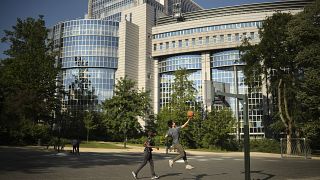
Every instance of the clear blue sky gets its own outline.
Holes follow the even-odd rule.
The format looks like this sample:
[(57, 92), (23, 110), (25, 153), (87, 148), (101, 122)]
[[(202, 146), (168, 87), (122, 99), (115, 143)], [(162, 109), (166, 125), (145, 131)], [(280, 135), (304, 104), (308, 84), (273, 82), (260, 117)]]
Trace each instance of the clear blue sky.
[[(87, 10), (87, 4), (88, 0), (1, 0), (0, 13), (0, 39), (4, 36), (3, 30), (11, 30), (11, 27), (16, 24), (16, 19), (19, 18), (24, 19), (27, 17), (31, 17), (36, 18), (40, 15), (44, 15), (47, 27), (51, 27), (57, 23), (62, 21), (79, 18), (83, 18)], [(236, 5), (247, 4), (261, 2), (272, 2), (277, 0), (193, 0), (201, 6), (206, 9), (221, 7)], [(2, 43), (0, 45), (0, 59), (6, 57), (2, 54), (4, 50), (8, 49), (9, 45)]]

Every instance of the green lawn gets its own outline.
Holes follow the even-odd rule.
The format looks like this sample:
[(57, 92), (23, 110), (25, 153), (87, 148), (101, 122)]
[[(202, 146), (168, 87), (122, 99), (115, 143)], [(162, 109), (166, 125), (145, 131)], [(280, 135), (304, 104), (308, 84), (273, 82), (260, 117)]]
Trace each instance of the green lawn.
[[(96, 141), (92, 141), (86, 142), (87, 141), (82, 141), (80, 145), (81, 147), (88, 148), (96, 148), (113, 149), (124, 149), (123, 144), (119, 143), (107, 142)], [(71, 146), (69, 143), (67, 146)]]

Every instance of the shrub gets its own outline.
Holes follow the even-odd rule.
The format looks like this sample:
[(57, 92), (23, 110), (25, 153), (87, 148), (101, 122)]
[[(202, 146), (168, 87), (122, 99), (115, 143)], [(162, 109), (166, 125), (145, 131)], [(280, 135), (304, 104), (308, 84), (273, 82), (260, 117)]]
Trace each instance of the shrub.
[(250, 151), (253, 152), (259, 152), (276, 153), (280, 153), (280, 146), (279, 142), (273, 139), (259, 139), (255, 140), (250, 140)]

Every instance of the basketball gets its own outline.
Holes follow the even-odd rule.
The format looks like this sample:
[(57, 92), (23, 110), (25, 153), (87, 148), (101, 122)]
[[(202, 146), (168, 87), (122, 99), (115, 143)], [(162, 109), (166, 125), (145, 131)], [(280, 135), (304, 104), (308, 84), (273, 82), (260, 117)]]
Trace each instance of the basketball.
[(188, 111), (187, 112), (187, 116), (189, 117), (193, 117), (194, 113), (194, 112), (190, 110)]

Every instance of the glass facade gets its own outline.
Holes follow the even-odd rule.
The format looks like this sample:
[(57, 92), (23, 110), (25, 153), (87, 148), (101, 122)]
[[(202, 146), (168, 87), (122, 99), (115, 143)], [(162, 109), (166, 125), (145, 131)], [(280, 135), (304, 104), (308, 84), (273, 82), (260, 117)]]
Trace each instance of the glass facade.
[(163, 12), (164, 10), (164, 6), (156, 0), (143, 0), (139, 1), (135, 0), (92, 0), (91, 9), (92, 14), (92, 18), (96, 19), (100, 19), (116, 21), (120, 21), (121, 19), (121, 12), (130, 8), (134, 7), (138, 5), (147, 3), (153, 7), (158, 11)]
[(112, 97), (115, 80), (115, 73), (118, 62), (118, 22), (88, 19), (82, 19), (80, 20), (76, 20), (64, 22), (61, 26), (62, 37), (61, 44), (60, 62), (62, 66), (62, 85), (65, 91), (62, 101), (63, 101), (63, 108), (71, 109), (74, 111), (89, 109), (96, 109), (101, 102)]
[(135, 0), (92, 0), (92, 18), (97, 19), (105, 19), (109, 20), (120, 21), (121, 17), (121, 11), (128, 9), (135, 6)]
[(200, 10), (202, 9), (199, 5), (195, 4), (192, 0), (169, 0), (167, 1), (168, 5), (168, 15), (172, 15), (176, 13), (184, 13), (194, 11)]
[(178, 56), (174, 56), (164, 59), (163, 59), (159, 62), (160, 82), (160, 96), (159, 94), (160, 100), (160, 107), (164, 106), (170, 102), (170, 96), (172, 92), (172, 85), (174, 82), (174, 71), (176, 71), (180, 69), (186, 69), (190, 71), (190, 73), (188, 77), (189, 80), (193, 81), (195, 87), (198, 93), (195, 98), (199, 101), (202, 101), (202, 97), (201, 92), (202, 92), (201, 75), (201, 55), (180, 55)]
[[(243, 68), (245, 64), (243, 62), (239, 62), (240, 54), (238, 50), (230, 50), (214, 53), (212, 53), (211, 58), (211, 70), (212, 80), (214, 84), (215, 88), (225, 92), (235, 94), (248, 94), (248, 95), (249, 105), (249, 122), (250, 134), (259, 137), (264, 137), (264, 128), (262, 123), (263, 111), (263, 106), (262, 102), (263, 98), (261, 92), (254, 92), (249, 95), (248, 92), (248, 88), (244, 82), (244, 77)], [(223, 106), (221, 105), (230, 107), (233, 113), (240, 125), (239, 133), (243, 135), (243, 106), (239, 101), (234, 98), (230, 97), (216, 97), (215, 106), (218, 107)]]
[(197, 27), (186, 29), (179, 30), (175, 31), (171, 31), (163, 33), (155, 34), (153, 35), (153, 39), (160, 39), (170, 37), (180, 36), (198, 33), (214, 31), (223, 30), (236, 29), (252, 27), (256, 27), (258, 28), (262, 26), (262, 21), (254, 21), (252, 22), (248, 22), (236, 23), (226, 24), (207, 26), (201, 27)]

